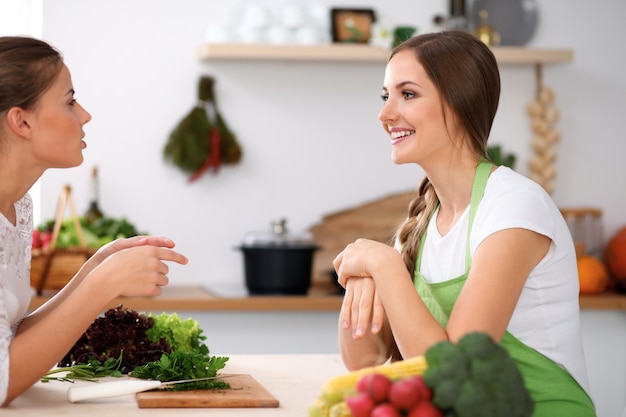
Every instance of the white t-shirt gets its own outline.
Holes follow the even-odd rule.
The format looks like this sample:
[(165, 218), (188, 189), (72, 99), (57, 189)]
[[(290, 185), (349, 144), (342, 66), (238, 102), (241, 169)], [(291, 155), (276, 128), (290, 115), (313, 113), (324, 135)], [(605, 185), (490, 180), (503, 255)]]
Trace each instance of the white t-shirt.
[[(533, 348), (566, 369), (590, 395), (589, 386), (580, 328), (579, 293), (579, 284), (575, 252), (571, 234), (559, 210), (550, 197), (538, 184), (508, 168), (500, 166), (490, 175), (473, 223), (470, 239), (470, 253), (472, 257), (482, 241), (495, 232), (510, 228), (524, 228), (549, 237), (552, 242), (547, 254), (532, 271), (525, 284), (507, 329), (514, 336), (528, 346)], [(444, 237), (439, 235), (433, 215), (429, 224), (420, 269), (427, 282), (440, 282), (455, 278), (465, 273), (465, 260), (469, 210), (469, 206), (462, 216)]]
[(30, 284), (30, 269), (33, 225), (32, 218), (32, 201), (28, 194), (15, 203), (16, 216), (17, 220), (15, 226), (0, 213), (0, 404), (5, 401), (8, 387), (9, 369), (9, 347), (18, 323), (27, 312), (32, 294)]

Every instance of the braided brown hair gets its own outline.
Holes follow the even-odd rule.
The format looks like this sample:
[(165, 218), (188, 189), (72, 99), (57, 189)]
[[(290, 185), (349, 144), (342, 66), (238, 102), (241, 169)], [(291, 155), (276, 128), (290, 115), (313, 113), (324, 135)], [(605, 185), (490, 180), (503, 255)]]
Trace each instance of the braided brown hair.
[[(442, 103), (442, 112), (445, 118), (445, 104), (450, 109), (473, 150), (477, 156), (487, 159), (487, 141), (497, 109), (500, 95), (500, 78), (496, 60), (490, 49), (482, 42), (472, 35), (461, 31), (445, 31), (436, 33), (429, 33), (413, 37), (394, 48), (391, 53), (389, 60), (399, 51), (412, 50), (416, 57), (439, 92)], [(430, 218), (438, 203), (438, 197), (427, 176), (418, 187), (417, 196), (409, 205), (407, 218), (396, 231), (395, 239), (402, 246), (401, 254), (408, 271), (413, 276), (420, 242)]]

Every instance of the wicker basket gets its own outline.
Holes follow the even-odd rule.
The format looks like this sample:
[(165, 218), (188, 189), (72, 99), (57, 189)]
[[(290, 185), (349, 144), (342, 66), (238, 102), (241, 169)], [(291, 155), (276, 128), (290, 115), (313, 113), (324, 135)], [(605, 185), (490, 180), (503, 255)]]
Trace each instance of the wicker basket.
[[(83, 231), (75, 209), (70, 186), (65, 185), (59, 198), (50, 245), (44, 250), (33, 250), (31, 263), (30, 278), (31, 287), (35, 289), (38, 295), (42, 294), (44, 290), (61, 290), (72, 278), (88, 258), (95, 253), (96, 249), (86, 247)], [(69, 203), (71, 215), (78, 233), (80, 247), (57, 249), (56, 246), (59, 235), (61, 224), (63, 220), (65, 209)]]

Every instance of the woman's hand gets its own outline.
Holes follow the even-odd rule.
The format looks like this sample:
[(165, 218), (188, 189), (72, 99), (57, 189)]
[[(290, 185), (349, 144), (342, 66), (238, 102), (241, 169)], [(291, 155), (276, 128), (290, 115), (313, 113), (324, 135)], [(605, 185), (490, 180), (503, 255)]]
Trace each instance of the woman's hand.
[(360, 338), (365, 335), (368, 328), (375, 334), (381, 330), (385, 317), (384, 307), (376, 289), (377, 284), (375, 277), (380, 271), (379, 266), (385, 264), (395, 257), (400, 258), (396, 250), (385, 244), (376, 241), (365, 239), (359, 239), (350, 244), (334, 259), (333, 264), (337, 273), (338, 281), (346, 290), (340, 315), (342, 329), (352, 329), (353, 338)]
[(338, 281), (345, 289), (348, 279), (355, 277), (368, 277), (372, 278), (376, 281), (376, 275), (385, 267), (395, 260), (402, 262), (399, 253), (393, 248), (386, 244), (372, 240), (364, 239), (358, 239), (353, 243), (347, 245), (345, 249), (334, 259), (333, 264), (338, 276)]
[(121, 250), (137, 246), (151, 245), (152, 246), (171, 248), (175, 246), (174, 242), (168, 238), (160, 236), (136, 236), (134, 237), (117, 239), (101, 247), (90, 259), (94, 259), (98, 264), (103, 261), (109, 256)]
[(113, 296), (154, 296), (162, 294), (161, 288), (169, 283), (168, 275), (169, 271), (168, 261), (184, 264), (188, 262), (186, 257), (166, 246), (156, 246), (148, 243), (122, 248), (118, 248), (89, 274), (105, 281), (107, 287), (111, 287), (117, 293)]
[(345, 286), (346, 290), (342, 304), (340, 314), (340, 318), (341, 328), (345, 330), (350, 329), (353, 339), (360, 339), (366, 334), (368, 328), (374, 335), (381, 331), (385, 317), (384, 308), (376, 291), (374, 282), (371, 278), (359, 277), (354, 277), (348, 280)]
[(116, 240), (100, 248), (89, 260), (88, 273), (106, 281), (106, 286), (112, 289), (117, 293), (112, 296), (154, 296), (162, 294), (161, 287), (167, 285), (169, 281), (168, 276), (169, 268), (165, 261), (170, 261), (183, 265), (188, 263), (188, 258), (173, 250), (174, 242), (168, 238), (156, 236), (137, 236), (129, 238)]

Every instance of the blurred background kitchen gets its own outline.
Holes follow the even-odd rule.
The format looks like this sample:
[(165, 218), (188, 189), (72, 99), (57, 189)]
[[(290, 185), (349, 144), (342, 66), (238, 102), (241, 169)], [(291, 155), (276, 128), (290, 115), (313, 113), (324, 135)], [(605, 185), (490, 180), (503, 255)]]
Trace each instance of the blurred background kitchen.
[[(243, 29), (250, 21), (249, 5), (264, 10), (267, 24), (285, 19), (286, 5), (302, 6), (306, 22), (325, 31), (318, 42), (329, 42), (330, 7), (372, 8), (378, 21), (390, 26), (411, 25), (420, 33), (439, 29), (433, 18), (449, 14), (449, 0), (432, 0), (409, 3), (398, 0), (343, 0), (340, 5), (332, 1), (274, 0), (228, 0), (214, 3), (200, 0), (111, 0), (104, 2), (94, 0), (2, 1), (20, 17), (0, 19), (3, 33), (20, 24), (60, 48), (71, 71), (77, 98), (94, 117), (86, 128), (85, 160), (81, 167), (46, 172), (37, 193), (39, 221), (52, 218), (60, 190), (65, 183), (71, 184), (79, 212), (87, 210), (90, 172), (95, 165), (99, 170), (100, 209), (109, 216), (129, 218), (141, 230), (171, 237), (191, 261), (186, 267), (172, 266), (171, 279), (177, 283), (199, 283), (217, 287), (243, 286), (242, 254), (234, 249), (249, 231), (265, 230), (272, 219), (285, 216), (292, 231), (304, 231), (321, 221), (324, 215), (415, 187), (424, 173), (416, 166), (394, 166), (390, 161), (390, 144), (377, 119), (385, 62), (366, 63), (234, 61), (199, 60), (198, 49), (208, 40), (250, 42), (268, 35)], [(625, 1), (605, 0), (591, 3), (562, 0), (537, 0), (538, 18), (527, 47), (572, 49), (574, 61), (543, 66), (543, 82), (554, 90), (560, 117), (557, 126), (560, 133), (553, 197), (560, 207), (594, 206), (603, 210), (603, 234), (608, 237), (626, 222), (626, 192), (622, 183), (626, 178), (626, 142), (621, 124), (626, 110), (626, 54)], [(195, 104), (199, 76), (213, 76), (219, 108), (244, 151), (240, 164), (224, 166), (217, 175), (209, 173), (189, 185), (186, 174), (164, 161), (162, 151), (171, 131)], [(490, 141), (517, 156), (516, 170), (527, 174), (533, 136), (525, 109), (535, 94), (535, 71), (532, 65), (502, 65), (502, 99)]]
[[(266, 231), (273, 219), (285, 217), (292, 232), (303, 233), (322, 222), (325, 216), (415, 188), (424, 174), (417, 166), (394, 166), (390, 161), (389, 140), (377, 121), (385, 62), (359, 62), (232, 60), (200, 60), (198, 51), (207, 41), (244, 43), (273, 42), (329, 43), (331, 7), (374, 9), (380, 27), (414, 26), (419, 33), (442, 29), (436, 18), (450, 15), (450, 0), (423, 0), (415, 3), (396, 0), (224, 0), (219, 2), (199, 0), (0, 0), (0, 34), (34, 34), (60, 48), (72, 73), (77, 98), (94, 117), (85, 128), (87, 147), (81, 167), (48, 171), (32, 192), (36, 205), (37, 223), (53, 218), (59, 194), (65, 184), (71, 184), (78, 211), (84, 213), (89, 205), (91, 171), (99, 168), (99, 206), (106, 216), (130, 219), (139, 230), (171, 237), (191, 262), (186, 266), (171, 265), (170, 277), (174, 285), (203, 285), (223, 294), (240, 293), (244, 287), (243, 255), (237, 248), (249, 232)], [(531, 36), (516, 39), (522, 46), (572, 50), (572, 61), (543, 65), (542, 82), (553, 89), (559, 116), (556, 126), (561, 138), (556, 147), (555, 176), (552, 195), (559, 207), (592, 207), (601, 210), (600, 231), (605, 240), (626, 225), (626, 143), (622, 126), (626, 108), (626, 28), (623, 24), (626, 8), (624, 0), (573, 1), (565, 0), (506, 0), (513, 6), (537, 7), (534, 13), (511, 18), (500, 30), (504, 36), (514, 27)], [(336, 311), (314, 313), (192, 312), (212, 333), (212, 352), (242, 353), (336, 351)], [(213, 77), (219, 109), (244, 152), (238, 164), (223, 166), (217, 175), (209, 172), (190, 184), (187, 174), (163, 160), (163, 149), (171, 132), (196, 103), (198, 79), (206, 75)], [(623, 408), (626, 369), (623, 355), (626, 339), (623, 310), (583, 310), (584, 343), (600, 417), (618, 416)], [(502, 95), (490, 142), (517, 157), (515, 170), (530, 175), (534, 136), (526, 108), (535, 98), (536, 76), (534, 64), (502, 64)], [(496, 1), (469, 0), (467, 15), (475, 2), (495, 7)]]

